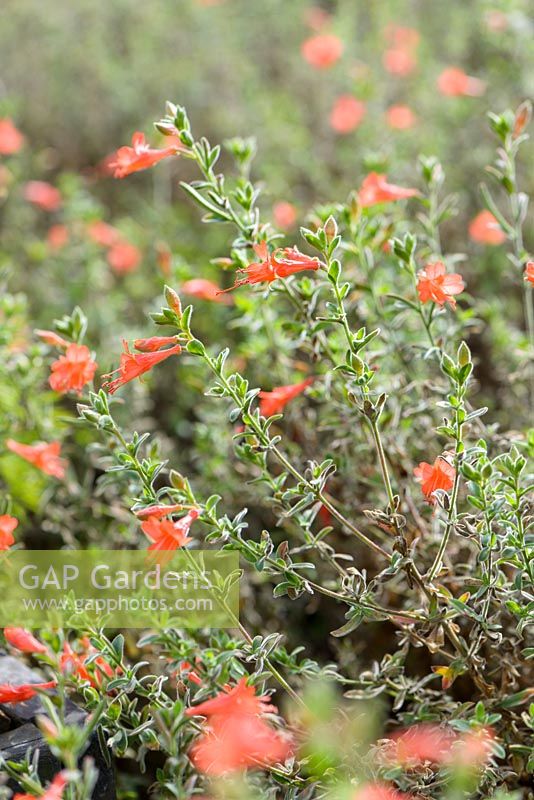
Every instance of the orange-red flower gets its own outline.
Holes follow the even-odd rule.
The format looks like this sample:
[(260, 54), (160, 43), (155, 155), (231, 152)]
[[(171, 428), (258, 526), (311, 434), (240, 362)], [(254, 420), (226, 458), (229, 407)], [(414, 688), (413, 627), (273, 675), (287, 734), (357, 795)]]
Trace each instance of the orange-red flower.
[(329, 68), (338, 61), (342, 54), (344, 49), (343, 43), (335, 34), (319, 34), (304, 41), (301, 47), (301, 53), (304, 59), (312, 66), (319, 69)]
[(196, 671), (193, 669), (191, 664), (187, 661), (182, 661), (180, 664), (180, 671), (183, 673), (182, 678), (186, 679), (197, 685), (202, 686), (202, 680)]
[(159, 519), (181, 510), (184, 508), (181, 504), (166, 505), (162, 504), (160, 505), (151, 505), (134, 511), (134, 514), (140, 519), (145, 519), (152, 517)]
[(409, 106), (400, 104), (389, 107), (386, 112), (386, 124), (393, 129), (400, 130), (407, 130), (415, 126), (417, 119), (414, 113)]
[(388, 761), (398, 764), (407, 765), (426, 762), (435, 763), (443, 763), (450, 753), (456, 738), (451, 731), (432, 724), (421, 724), (409, 728), (392, 735), (385, 754)]
[(418, 466), (414, 470), (414, 475), (417, 481), (421, 483), (421, 489), (427, 500), (431, 503), (435, 503), (434, 492), (438, 490), (450, 491), (454, 483), (456, 473), (454, 467), (450, 464), (441, 456), (437, 457), (432, 465), (426, 462), (420, 462)]
[(193, 522), (197, 519), (200, 513), (197, 509), (191, 509), (186, 516), (174, 522), (168, 519), (162, 519), (153, 514), (148, 517), (141, 525), (143, 531), (152, 543), (148, 548), (149, 551), (173, 551), (184, 546), (193, 540), (187, 535)]
[(469, 235), (472, 240), (478, 243), (492, 245), (500, 245), (506, 241), (506, 235), (500, 226), (498, 221), (492, 213), (488, 210), (483, 210), (472, 220), (469, 226)]
[(456, 306), (456, 302), (454, 295), (460, 294), (465, 287), (462, 277), (456, 273), (447, 274), (445, 264), (440, 261), (427, 264), (424, 269), (418, 272), (417, 277), (417, 292), (422, 303), (433, 301), (440, 306), (448, 303), (453, 310)]
[(108, 263), (115, 273), (120, 274), (125, 274), (134, 271), (138, 266), (141, 260), (141, 251), (134, 245), (125, 241), (119, 240), (112, 245), (108, 251), (107, 256)]
[(54, 442), (48, 443), (40, 442), (34, 445), (25, 444), (9, 439), (5, 442), (8, 449), (15, 453), (33, 465), (47, 475), (61, 479), (65, 476), (66, 461), (60, 458), (61, 446), (60, 442)]
[(290, 740), (278, 733), (257, 715), (238, 715), (213, 717), (201, 737), (195, 742), (188, 755), (196, 769), (215, 777), (250, 768), (263, 768), (278, 763), (282, 763), (290, 756), (292, 748)]
[(383, 56), (383, 64), (385, 69), (391, 74), (401, 77), (405, 77), (411, 74), (417, 66), (417, 60), (415, 53), (404, 47), (394, 47), (386, 50)]
[(124, 351), (121, 356), (118, 369), (104, 376), (106, 378), (110, 378), (117, 373), (118, 377), (103, 383), (103, 387), (112, 395), (117, 389), (132, 380), (148, 372), (152, 367), (173, 355), (181, 352), (181, 346), (177, 344), (167, 349), (151, 353), (138, 353), (134, 354), (129, 351), (128, 344), (124, 339), (123, 344)]
[(309, 378), (299, 383), (278, 387), (271, 391), (262, 391), (259, 393), (260, 403), (260, 414), (266, 418), (274, 414), (280, 413), (289, 401), (303, 392), (309, 386), (313, 383), (313, 378)]
[(95, 243), (105, 247), (112, 247), (121, 237), (120, 231), (102, 220), (96, 220), (88, 224), (87, 229), (87, 234)]
[(201, 278), (196, 278), (185, 282), (181, 287), (181, 291), (185, 294), (194, 297), (205, 300), (227, 304), (232, 302), (231, 298), (226, 295), (222, 294), (219, 286), (210, 280)]
[(57, 224), (50, 227), (47, 234), (47, 242), (50, 248), (54, 250), (60, 250), (67, 244), (69, 237), (69, 232), (67, 227), (62, 224)]
[(387, 182), (387, 176), (373, 172), (365, 177), (358, 193), (358, 201), (361, 207), (365, 208), (384, 203), (410, 198), (419, 195), (418, 189), (410, 188), (404, 188)]
[(29, 202), (48, 212), (52, 212), (58, 210), (62, 204), (62, 198), (58, 189), (49, 183), (42, 181), (29, 181), (24, 188), (24, 198)]
[(142, 132), (134, 132), (132, 139), (132, 146), (124, 146), (118, 149), (113, 160), (109, 162), (109, 167), (114, 173), (114, 178), (123, 178), (135, 172), (149, 168), (165, 158), (178, 154), (179, 148), (176, 142), (171, 146), (161, 149), (151, 148)]
[(85, 637), (80, 642), (84, 647), (84, 652), (78, 652), (74, 651), (69, 642), (65, 641), (63, 647), (63, 652), (59, 659), (59, 667), (63, 673), (77, 676), (80, 680), (89, 682), (94, 688), (101, 686), (104, 675), (110, 678), (114, 676), (115, 672), (109, 663), (101, 656), (91, 660), (90, 664), (86, 664), (88, 658), (99, 652), (90, 643), (89, 639)]
[(34, 654), (47, 652), (47, 647), (33, 636), (31, 632), (23, 628), (17, 627), (6, 627), (4, 630), (4, 635), (8, 643), (21, 652)]
[(88, 346), (73, 343), (68, 345), (65, 354), (60, 356), (58, 360), (54, 361), (51, 366), (51, 372), (49, 383), (52, 389), (63, 394), (73, 390), (80, 394), (86, 384), (93, 380), (97, 364), (92, 358)]
[(467, 75), (462, 69), (454, 67), (449, 67), (444, 70), (438, 78), (437, 85), (440, 92), (446, 96), (469, 96), (474, 97), (483, 95), (487, 85), (479, 79)]
[(0, 551), (4, 551), (9, 549), (14, 544), (15, 540), (13, 534), (13, 532), (17, 527), (19, 523), (16, 518), (7, 514), (0, 515)]
[(495, 741), (495, 735), (492, 729), (487, 727), (479, 727), (463, 734), (459, 737), (451, 754), (451, 760), (453, 764), (476, 769), (481, 767), (489, 758), (493, 753)]
[(16, 686), (8, 683), (0, 684), (0, 703), (17, 703), (26, 701), (34, 697), (38, 689), (43, 690), (55, 687), (57, 682), (53, 680), (48, 682), (31, 684), (23, 684)]
[(352, 131), (358, 127), (364, 118), (366, 111), (366, 107), (365, 103), (348, 94), (337, 98), (330, 114), (330, 125), (333, 130), (340, 134), (346, 134)]
[(16, 127), (11, 119), (7, 118), (0, 119), (0, 155), (11, 155), (20, 151), (24, 144), (24, 136)]
[(254, 250), (261, 261), (251, 263), (246, 268), (237, 270), (246, 274), (245, 278), (236, 281), (232, 289), (245, 284), (255, 284), (265, 282), (269, 283), (279, 278), (284, 278), (299, 272), (309, 270), (318, 270), (322, 263), (317, 258), (307, 256), (299, 252), (296, 247), (288, 248), (280, 248), (270, 253), (266, 241), (254, 246)]
[(215, 697), (185, 711), (186, 716), (198, 716), (211, 717), (215, 715), (219, 716), (246, 715), (259, 715), (270, 712), (276, 712), (276, 708), (271, 704), (269, 696), (257, 696), (255, 687), (247, 685), (247, 680), (245, 676), (232, 688), (227, 688)]
[(295, 207), (292, 203), (285, 201), (278, 201), (273, 204), (272, 214), (274, 222), (277, 227), (283, 230), (288, 230), (294, 227), (297, 221), (297, 211)]
[(175, 345), (177, 340), (175, 336), (154, 336), (154, 337), (135, 339), (133, 343), (135, 349), (144, 352), (153, 352), (161, 350), (164, 347), (168, 345)]
[(55, 776), (53, 780), (49, 785), (47, 790), (37, 798), (37, 796), (30, 794), (24, 794), (18, 793), (14, 795), (13, 800), (62, 800), (64, 790), (67, 785), (68, 781), (64, 772), (60, 772)]
[(529, 261), (526, 265), (524, 275), (524, 280), (534, 284), (534, 261)]

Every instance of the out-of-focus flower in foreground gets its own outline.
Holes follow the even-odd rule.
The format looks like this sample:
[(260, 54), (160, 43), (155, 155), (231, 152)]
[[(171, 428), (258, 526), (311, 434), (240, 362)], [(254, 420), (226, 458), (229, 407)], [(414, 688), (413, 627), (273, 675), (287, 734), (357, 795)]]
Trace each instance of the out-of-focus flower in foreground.
[(117, 241), (109, 249), (107, 255), (107, 261), (114, 272), (118, 274), (125, 274), (134, 271), (138, 266), (141, 260), (141, 251), (134, 245), (125, 241)]
[(154, 352), (144, 353), (131, 353), (127, 342), (123, 339), (123, 345), (124, 351), (121, 356), (120, 360), (119, 367), (111, 373), (103, 376), (105, 378), (110, 378), (114, 375), (118, 376), (112, 380), (108, 380), (103, 383), (103, 387), (112, 395), (117, 389), (134, 379), (148, 372), (152, 367), (173, 355), (180, 353), (182, 349), (180, 345), (176, 344), (172, 347)]
[(115, 178), (123, 178), (135, 172), (147, 169), (164, 159), (178, 154), (183, 147), (179, 147), (176, 141), (170, 146), (160, 149), (150, 147), (142, 132), (137, 131), (132, 135), (132, 146), (124, 146), (118, 149), (113, 158), (108, 164), (110, 170), (112, 170)]
[(273, 204), (273, 219), (276, 226), (282, 230), (287, 230), (291, 229), (296, 225), (297, 219), (297, 211), (295, 207), (292, 203), (285, 201), (279, 201)]
[(460, 294), (464, 290), (465, 286), (463, 279), (458, 273), (447, 273), (446, 268), (443, 262), (438, 261), (436, 262), (427, 264), (422, 271), (417, 272), (417, 292), (422, 303), (433, 302), (440, 306), (448, 303), (453, 310), (456, 306), (456, 301), (454, 295)]
[(330, 67), (338, 61), (343, 53), (344, 47), (343, 43), (339, 37), (333, 34), (319, 34), (305, 40), (301, 47), (301, 53), (304, 59), (312, 66), (318, 69), (325, 69)]
[(37, 797), (37, 796), (30, 794), (24, 794), (18, 793), (14, 795), (13, 800), (62, 800), (64, 790), (68, 782), (65, 772), (59, 772), (54, 778), (45, 792)]
[(417, 481), (421, 483), (421, 489), (427, 501), (433, 504), (435, 503), (434, 492), (438, 490), (448, 491), (453, 487), (456, 472), (454, 467), (450, 464), (441, 455), (435, 459), (433, 465), (422, 461), (414, 470), (414, 475)]
[(58, 189), (49, 183), (44, 181), (30, 181), (25, 184), (23, 195), (25, 200), (45, 211), (52, 212), (58, 210), (62, 204), (62, 196)]
[(466, 74), (462, 69), (455, 67), (449, 67), (442, 71), (438, 78), (437, 83), (438, 88), (441, 93), (446, 96), (466, 96), (475, 97), (483, 95), (486, 89), (486, 85), (484, 81)]
[(388, 742), (385, 754), (386, 760), (393, 763), (409, 766), (413, 764), (426, 762), (435, 763), (442, 763), (449, 755), (456, 737), (450, 730), (431, 724), (423, 724), (414, 726), (394, 734)]
[(529, 261), (526, 265), (524, 275), (524, 280), (533, 284), (534, 284), (534, 261)]
[(15, 453), (44, 473), (53, 477), (60, 479), (65, 477), (66, 461), (60, 457), (61, 445), (58, 441), (49, 443), (41, 442), (34, 445), (30, 445), (18, 442), (9, 438), (6, 442), (8, 449)]
[(358, 194), (358, 202), (362, 208), (367, 208), (375, 205), (414, 197), (420, 195), (419, 191), (413, 188), (406, 188), (388, 183), (386, 175), (373, 172), (367, 175), (363, 181)]
[(469, 235), (472, 240), (480, 244), (499, 245), (506, 241), (506, 235), (500, 226), (498, 221), (494, 215), (488, 210), (483, 210), (472, 220), (469, 226)]
[(398, 130), (407, 130), (412, 128), (417, 124), (417, 119), (414, 113), (409, 106), (400, 104), (398, 105), (394, 105), (388, 108), (385, 115), (387, 124), (390, 128)]
[(0, 684), (0, 703), (16, 703), (23, 702), (30, 699), (35, 696), (38, 690), (44, 690), (52, 688), (56, 686), (56, 681), (53, 680), (48, 682), (31, 684), (23, 684), (16, 686), (8, 683)]
[(0, 515), (0, 551), (4, 551), (9, 549), (14, 544), (15, 540), (13, 534), (13, 532), (17, 527), (19, 523), (16, 518), (7, 514)]
[(121, 237), (120, 231), (116, 228), (102, 220), (94, 220), (87, 225), (87, 234), (95, 243), (105, 247), (111, 247), (119, 241)]
[(262, 391), (259, 393), (260, 403), (260, 414), (266, 418), (274, 414), (280, 413), (289, 401), (303, 392), (309, 386), (313, 383), (313, 378), (309, 378), (299, 383), (278, 387), (270, 391)]
[(346, 134), (356, 129), (362, 121), (366, 112), (366, 104), (349, 94), (338, 97), (331, 111), (329, 120), (331, 128), (339, 134)]
[(60, 250), (67, 244), (69, 237), (69, 232), (67, 227), (62, 224), (57, 224), (51, 226), (47, 234), (47, 242), (50, 248), (54, 250)]
[(23, 135), (16, 127), (10, 118), (2, 118), (0, 121), (0, 155), (12, 155), (20, 151), (24, 144), (25, 139)]
[(232, 302), (231, 298), (227, 295), (221, 293), (221, 288), (213, 282), (207, 279), (200, 278), (196, 278), (185, 282), (180, 288), (183, 294), (205, 300), (227, 304)]
[(73, 343), (68, 345), (65, 354), (60, 356), (58, 360), (54, 361), (51, 366), (51, 372), (49, 383), (52, 389), (63, 394), (73, 390), (80, 394), (84, 386), (93, 380), (97, 364), (92, 358), (88, 346)]
[(34, 654), (47, 652), (47, 647), (33, 636), (31, 632), (23, 628), (17, 627), (5, 627), (4, 632), (5, 639), (10, 645), (21, 652)]

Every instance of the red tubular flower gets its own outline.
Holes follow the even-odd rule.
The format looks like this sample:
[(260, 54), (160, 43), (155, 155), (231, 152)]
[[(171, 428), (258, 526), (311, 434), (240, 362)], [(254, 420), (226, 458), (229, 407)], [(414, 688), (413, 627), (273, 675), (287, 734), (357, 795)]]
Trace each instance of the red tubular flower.
[(414, 127), (417, 121), (416, 117), (412, 110), (407, 105), (394, 105), (387, 109), (386, 114), (386, 124), (393, 129), (400, 130), (407, 130)]
[(478, 243), (492, 245), (500, 245), (506, 241), (506, 235), (500, 226), (498, 221), (492, 213), (488, 210), (483, 210), (472, 220), (469, 226), (469, 235), (472, 240)]
[(418, 466), (414, 470), (414, 475), (421, 484), (421, 489), (426, 499), (432, 504), (436, 502), (432, 494), (437, 490), (449, 491), (453, 486), (456, 473), (454, 467), (447, 462), (441, 455), (435, 459), (433, 466), (426, 462), (420, 462)]
[(0, 119), (0, 155), (11, 155), (20, 151), (24, 144), (24, 136), (16, 127), (11, 119), (7, 118)]
[(109, 248), (107, 255), (107, 261), (114, 272), (118, 274), (125, 274), (134, 271), (138, 266), (141, 260), (142, 255), (140, 250), (134, 245), (125, 241), (118, 241)]
[(223, 295), (219, 286), (213, 282), (207, 279), (197, 278), (185, 282), (181, 287), (183, 294), (205, 300), (227, 304), (229, 304), (233, 301), (227, 295)]
[(14, 544), (15, 540), (13, 534), (13, 532), (17, 527), (19, 523), (15, 517), (5, 514), (6, 515), (0, 515), (0, 551), (6, 551)]
[(270, 254), (266, 241), (258, 245), (254, 245), (254, 249), (261, 261), (251, 263), (245, 268), (237, 271), (245, 273), (247, 277), (236, 281), (233, 287), (224, 291), (228, 291), (244, 284), (255, 284), (265, 282), (270, 283), (278, 278), (284, 278), (299, 272), (309, 270), (317, 271), (322, 264), (319, 260), (300, 253), (296, 247), (279, 249)]
[(176, 344), (176, 336), (162, 337), (155, 337), (137, 339), (133, 341), (134, 348), (142, 352), (153, 352), (158, 351), (167, 345), (172, 345)]
[(56, 686), (57, 682), (53, 680), (45, 683), (27, 684), (23, 684), (16, 686), (8, 683), (0, 684), (0, 703), (16, 703), (23, 702), (30, 699), (35, 696), (38, 690), (43, 690), (52, 688)]
[(62, 348), (66, 348), (69, 346), (69, 342), (68, 342), (56, 333), (52, 331), (37, 329), (34, 332), (38, 337), (48, 345)]
[(192, 762), (197, 769), (210, 775), (219, 776), (249, 768), (264, 768), (277, 763), (282, 763), (288, 758), (292, 749), (290, 740), (285, 738), (257, 716), (239, 714), (212, 718), (204, 733), (194, 744), (189, 753)]
[(68, 781), (64, 772), (61, 772), (56, 775), (46, 791), (37, 798), (35, 795), (18, 793), (14, 795), (13, 800), (62, 800), (64, 790), (67, 785)]
[(139, 509), (132, 513), (140, 519), (146, 519), (150, 517), (161, 519), (164, 517), (183, 509), (182, 504), (175, 504), (173, 505), (154, 505)]
[(324, 69), (330, 67), (338, 61), (342, 54), (344, 49), (343, 43), (335, 34), (319, 34), (304, 41), (301, 47), (301, 53), (304, 59), (312, 66), (318, 69)]
[(66, 461), (60, 458), (61, 444), (58, 442), (47, 443), (41, 442), (34, 445), (29, 445), (17, 442), (9, 438), (6, 442), (8, 449), (15, 453), (33, 465), (47, 475), (61, 479), (65, 476)]
[(524, 280), (534, 284), (534, 261), (530, 261), (526, 264), (524, 276)]
[(297, 220), (297, 211), (295, 207), (292, 203), (285, 201), (277, 201), (273, 206), (272, 212), (275, 225), (282, 230), (288, 230), (295, 227)]
[(351, 95), (341, 95), (335, 102), (329, 118), (331, 128), (339, 134), (346, 134), (356, 129), (362, 121), (366, 112), (366, 105)]
[(386, 755), (387, 760), (396, 764), (408, 765), (427, 762), (434, 763), (443, 763), (449, 755), (456, 738), (452, 732), (432, 724), (420, 724), (394, 734), (391, 738)]
[(117, 389), (132, 380), (148, 372), (152, 367), (173, 355), (181, 353), (182, 347), (178, 344), (165, 350), (160, 350), (153, 353), (142, 353), (134, 354), (130, 352), (126, 341), (123, 341), (124, 353), (121, 355), (119, 368), (108, 374), (102, 377), (109, 378), (116, 374), (119, 376), (114, 379), (104, 382), (103, 387), (111, 394), (115, 393)]
[(362, 208), (367, 208), (382, 203), (391, 202), (416, 196), (420, 194), (417, 189), (409, 188), (404, 188), (387, 182), (387, 176), (372, 171), (364, 180), (358, 193), (358, 202)]
[(168, 519), (161, 519), (154, 515), (149, 516), (141, 525), (143, 531), (152, 543), (148, 548), (149, 551), (173, 551), (184, 546), (193, 540), (187, 535), (193, 522), (199, 517), (200, 513), (197, 509), (191, 509), (186, 516), (175, 522)]
[(93, 379), (97, 366), (96, 362), (91, 358), (91, 354), (88, 347), (74, 343), (68, 345), (65, 354), (52, 363), (49, 384), (54, 391), (64, 394), (70, 391), (74, 391), (80, 394), (84, 386)]
[(259, 393), (260, 401), (260, 414), (265, 417), (281, 412), (287, 403), (292, 399), (300, 394), (309, 386), (313, 383), (314, 378), (309, 378), (299, 383), (278, 387), (271, 391), (262, 391)]
[(24, 188), (24, 198), (29, 202), (48, 212), (52, 212), (58, 210), (62, 204), (62, 198), (59, 190), (47, 182), (41, 181), (29, 181)]
[(424, 269), (418, 272), (417, 277), (417, 291), (422, 304), (431, 301), (442, 307), (447, 302), (453, 310), (456, 306), (456, 301), (454, 295), (460, 294), (466, 288), (461, 275), (455, 273), (447, 274), (445, 265), (440, 261), (427, 264)]
[(97, 220), (90, 223), (87, 227), (87, 234), (95, 243), (105, 247), (111, 247), (119, 241), (121, 237), (120, 231), (102, 220)]
[(444, 70), (438, 78), (437, 85), (440, 92), (446, 96), (469, 96), (474, 97), (483, 95), (487, 86), (483, 81), (467, 75), (462, 69), (454, 67), (449, 67)]
[(8, 643), (21, 652), (33, 654), (47, 652), (47, 647), (36, 639), (31, 632), (23, 628), (17, 627), (6, 627), (4, 630), (4, 635)]
[[(85, 637), (79, 641), (84, 646), (85, 652), (80, 653), (73, 650), (70, 644), (65, 640), (63, 650), (59, 660), (59, 666), (62, 672), (66, 674), (76, 675), (80, 680), (89, 682), (93, 688), (97, 688), (102, 685), (103, 673), (109, 678), (114, 677), (115, 672), (108, 662), (102, 656), (92, 660), (90, 665), (85, 664), (88, 658), (98, 652), (90, 643), (89, 639)], [(88, 668), (93, 667), (93, 672)]]
[(178, 154), (179, 148), (176, 142), (171, 146), (161, 149), (151, 148), (147, 142), (142, 132), (134, 132), (132, 139), (132, 146), (125, 146), (118, 149), (113, 160), (109, 162), (109, 167), (114, 173), (114, 178), (123, 178), (135, 172), (149, 168), (165, 158)]
[(60, 250), (67, 244), (69, 237), (69, 232), (67, 227), (62, 224), (57, 224), (50, 227), (47, 234), (47, 242), (50, 248), (54, 250)]
[(258, 715), (270, 712), (276, 712), (277, 708), (270, 703), (270, 698), (266, 696), (257, 696), (255, 687), (247, 685), (247, 680), (244, 676), (234, 687), (218, 694), (215, 698), (206, 701), (185, 711), (186, 716), (203, 716), (209, 718), (213, 716)]
[(191, 664), (187, 661), (180, 662), (180, 671), (185, 674), (181, 676), (186, 679), (199, 686), (202, 686), (202, 681), (197, 672), (193, 669)]

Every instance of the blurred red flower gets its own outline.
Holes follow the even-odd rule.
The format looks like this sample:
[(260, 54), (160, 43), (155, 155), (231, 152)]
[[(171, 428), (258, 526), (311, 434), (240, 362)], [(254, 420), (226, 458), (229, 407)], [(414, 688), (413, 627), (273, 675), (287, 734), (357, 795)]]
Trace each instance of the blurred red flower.
[(499, 245), (505, 242), (507, 237), (493, 214), (488, 210), (483, 210), (472, 220), (469, 226), (469, 235), (472, 240), (478, 243), (493, 245)]
[(404, 188), (387, 182), (387, 176), (372, 171), (363, 181), (358, 194), (358, 201), (361, 207), (366, 208), (382, 203), (391, 202), (420, 195), (417, 189), (410, 188)]
[(57, 682), (53, 680), (48, 682), (31, 684), (23, 684), (16, 686), (8, 683), (0, 684), (0, 703), (17, 703), (26, 701), (34, 697), (38, 689), (47, 689), (55, 687)]
[(46, 443), (42, 442), (32, 445), (20, 443), (9, 438), (6, 442), (8, 449), (15, 453), (33, 465), (45, 474), (61, 479), (65, 476), (66, 461), (60, 458), (61, 446), (59, 442)]
[(525, 280), (533, 284), (534, 284), (534, 261), (528, 261), (525, 268), (524, 279)]
[(464, 290), (465, 285), (461, 276), (457, 273), (453, 273), (447, 274), (445, 265), (440, 261), (427, 264), (424, 269), (417, 273), (417, 292), (422, 303), (433, 302), (442, 307), (447, 302), (453, 310), (456, 306), (456, 301), (454, 295), (460, 294)]
[(269, 696), (257, 696), (255, 687), (247, 685), (247, 680), (245, 676), (232, 688), (227, 688), (215, 697), (200, 704), (189, 708), (185, 712), (186, 716), (199, 716), (210, 717), (214, 715), (220, 716), (243, 715), (258, 715), (270, 712), (276, 712), (276, 707), (271, 704)]
[(444, 70), (438, 78), (437, 85), (440, 92), (446, 96), (470, 96), (474, 97), (483, 95), (487, 85), (479, 79), (467, 75), (462, 69), (454, 67), (449, 67)]
[(387, 760), (394, 763), (406, 765), (425, 762), (442, 763), (450, 753), (451, 749), (456, 737), (452, 732), (433, 724), (419, 724), (394, 734), (389, 741), (386, 756)]
[(48, 345), (63, 348), (68, 348), (69, 343), (56, 333), (52, 331), (37, 329), (34, 332), (38, 337)]
[(141, 260), (141, 251), (134, 245), (125, 241), (119, 241), (110, 247), (107, 254), (107, 261), (115, 273), (120, 274), (125, 274), (134, 271), (138, 266)]
[(427, 500), (431, 503), (435, 503), (433, 493), (437, 490), (449, 491), (453, 486), (456, 473), (454, 467), (447, 462), (442, 456), (437, 457), (432, 465), (426, 462), (421, 462), (414, 470), (414, 475), (417, 481), (421, 483), (421, 489)]
[(344, 134), (351, 132), (359, 126), (365, 116), (366, 110), (366, 105), (351, 95), (341, 95), (335, 102), (330, 115), (330, 125), (337, 133)]
[(179, 354), (182, 350), (181, 346), (177, 344), (167, 349), (151, 353), (142, 353), (134, 354), (129, 351), (127, 342), (123, 340), (123, 345), (124, 351), (121, 356), (118, 369), (102, 377), (106, 378), (110, 378), (114, 375), (119, 375), (114, 380), (103, 382), (103, 387), (111, 394), (115, 393), (117, 389), (134, 379), (148, 372), (152, 367), (175, 354)]
[(417, 65), (417, 59), (414, 53), (404, 48), (399, 47), (386, 50), (383, 56), (383, 64), (385, 69), (391, 74), (401, 77), (406, 77), (414, 71)]
[(37, 798), (35, 795), (18, 793), (14, 795), (13, 800), (62, 800), (64, 790), (68, 782), (63, 772), (56, 775), (46, 791)]
[(80, 394), (86, 384), (93, 380), (97, 365), (91, 356), (88, 346), (73, 343), (68, 345), (65, 354), (60, 356), (51, 366), (51, 372), (49, 383), (52, 389), (63, 394), (73, 390)]
[(102, 220), (96, 220), (88, 224), (87, 229), (88, 236), (96, 243), (105, 247), (111, 247), (119, 241), (121, 237), (120, 231)]
[(46, 211), (51, 212), (58, 210), (62, 204), (62, 199), (61, 194), (57, 188), (46, 182), (42, 181), (30, 181), (25, 184), (23, 195), (25, 199), (31, 203)]
[(13, 532), (17, 527), (19, 523), (16, 518), (7, 514), (0, 515), (0, 551), (4, 551), (9, 549), (14, 544), (15, 540), (13, 534)]
[(205, 300), (228, 304), (232, 302), (231, 298), (224, 294), (222, 294), (219, 286), (210, 280), (201, 278), (197, 278), (185, 282), (181, 287), (183, 294)]
[(47, 652), (47, 647), (35, 638), (31, 632), (23, 628), (17, 627), (6, 627), (4, 630), (4, 636), (9, 644), (21, 652), (34, 654)]
[(260, 402), (259, 406), (261, 416), (268, 417), (282, 411), (285, 406), (289, 401), (303, 392), (309, 386), (313, 383), (313, 378), (309, 378), (299, 383), (278, 387), (271, 391), (261, 391), (259, 394)]
[(293, 228), (297, 221), (297, 211), (294, 205), (286, 201), (279, 201), (273, 204), (273, 219), (276, 226), (283, 230), (288, 230)]
[(184, 508), (181, 504), (166, 505), (162, 504), (160, 505), (154, 505), (145, 507), (132, 512), (140, 519), (145, 519), (151, 517), (158, 519), (160, 519)]
[(305, 9), (304, 14), (304, 22), (313, 30), (318, 31), (325, 27), (329, 22), (332, 16), (325, 10), (318, 6), (312, 6)]
[(177, 344), (176, 336), (168, 336), (164, 337), (160, 336), (154, 336), (154, 337), (135, 339), (133, 343), (134, 348), (142, 352), (153, 352), (161, 350), (164, 346)]
[(407, 130), (415, 126), (417, 119), (413, 111), (406, 105), (399, 104), (389, 107), (386, 112), (386, 122), (390, 128), (400, 130)]
[(0, 119), (0, 155), (11, 155), (20, 151), (24, 144), (25, 139), (23, 135), (16, 127), (10, 118)]
[(165, 158), (178, 154), (180, 148), (175, 140), (172, 146), (161, 149), (151, 148), (142, 132), (136, 131), (132, 137), (132, 146), (124, 146), (118, 149), (113, 158), (108, 164), (110, 170), (113, 170), (114, 178), (123, 178), (135, 172), (149, 168)]
[(312, 66), (319, 69), (329, 68), (339, 60), (343, 52), (344, 48), (343, 42), (335, 34), (319, 34), (305, 40), (301, 47), (301, 53), (304, 59)]
[(62, 248), (67, 244), (69, 237), (69, 232), (67, 227), (62, 224), (57, 224), (50, 227), (47, 234), (47, 242), (50, 247), (55, 250), (58, 250)]

